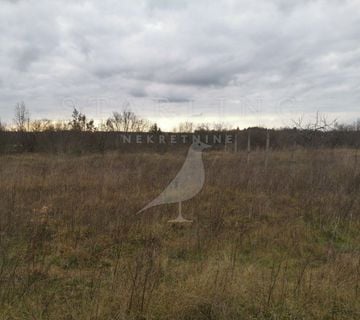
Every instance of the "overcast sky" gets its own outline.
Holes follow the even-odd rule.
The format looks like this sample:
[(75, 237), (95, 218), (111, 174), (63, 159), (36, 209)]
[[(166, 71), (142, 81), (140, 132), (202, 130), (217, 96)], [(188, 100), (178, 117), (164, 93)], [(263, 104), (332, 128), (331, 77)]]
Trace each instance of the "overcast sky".
[(283, 0), (213, 1), (159, 0), (137, 1), (102, 0), (86, 1), (0, 0), (0, 118), (8, 123), (12, 122), (14, 105), (19, 101), (25, 101), (33, 118), (69, 119), (73, 104), (95, 119), (105, 118), (115, 111), (127, 106), (143, 116), (159, 122), (162, 127), (169, 128), (179, 121), (207, 122), (220, 121), (241, 127), (251, 125), (283, 126), (301, 114), (310, 115), (317, 110), (341, 121), (350, 121), (360, 116), (360, 0), (299, 1)]

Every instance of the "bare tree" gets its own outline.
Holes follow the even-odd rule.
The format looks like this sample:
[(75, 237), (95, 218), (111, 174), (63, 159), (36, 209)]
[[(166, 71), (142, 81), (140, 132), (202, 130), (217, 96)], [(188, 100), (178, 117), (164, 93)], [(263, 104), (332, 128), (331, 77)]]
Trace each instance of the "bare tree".
[(322, 114), (317, 111), (314, 118), (314, 122), (309, 122), (305, 124), (304, 123), (304, 117), (303, 115), (299, 117), (300, 118), (294, 120), (294, 119), (291, 120), (293, 124), (296, 129), (304, 130), (321, 131), (326, 131), (333, 130), (336, 128), (337, 124), (337, 118), (329, 120), (328, 116), (326, 114)]
[(226, 123), (220, 122), (216, 123), (214, 123), (213, 126), (213, 130), (218, 132), (230, 130), (232, 129), (230, 125), (229, 127)]
[(187, 122), (183, 122), (178, 125), (178, 129), (174, 131), (177, 131), (181, 133), (189, 133), (193, 132), (194, 128), (194, 124), (192, 122), (186, 121)]
[(57, 131), (62, 131), (69, 130), (69, 124), (65, 121), (57, 120), (59, 121), (57, 121), (53, 124), (54, 126), (54, 130)]
[(337, 122), (337, 119), (329, 119), (327, 115), (326, 114), (322, 114), (318, 112), (316, 114), (316, 121), (314, 125), (313, 130), (318, 131), (323, 131), (334, 130), (335, 127)]
[(113, 113), (112, 117), (108, 118), (106, 122), (106, 127), (108, 131), (121, 131), (122, 129), (122, 116), (121, 114), (117, 112), (113, 112)]
[(30, 120), (30, 115), (29, 111), (26, 107), (24, 102), (18, 102), (15, 107), (15, 111), (14, 120), (17, 132), (18, 131), (25, 131), (26, 129), (29, 130)]
[(304, 116), (302, 115), (297, 119), (291, 119), (291, 121), (293, 125), (294, 128), (298, 129), (302, 129), (304, 128), (303, 126)]
[(120, 113), (114, 111), (112, 117), (108, 118), (106, 122), (106, 127), (108, 131), (112, 131), (133, 132), (143, 132), (149, 129), (150, 125), (148, 121), (139, 117), (133, 112), (126, 108)]
[(210, 124), (208, 123), (203, 123), (199, 124), (196, 128), (196, 131), (205, 132), (211, 131), (210, 130)]
[(5, 131), (6, 130), (6, 126), (1, 120), (0, 118), (0, 131)]
[(37, 132), (48, 131), (54, 131), (55, 129), (54, 125), (53, 125), (51, 120), (47, 119), (43, 119), (39, 120), (36, 120), (32, 121), (30, 127), (31, 127), (31, 131)]
[(299, 129), (298, 134), (309, 144), (316, 146), (320, 146), (323, 142), (325, 132), (335, 130), (339, 128), (339, 126), (336, 119), (329, 120), (327, 114), (322, 114), (317, 111), (314, 118), (314, 121), (304, 124), (304, 117), (302, 116), (296, 120), (292, 120), (293, 125), (295, 126), (294, 129)]

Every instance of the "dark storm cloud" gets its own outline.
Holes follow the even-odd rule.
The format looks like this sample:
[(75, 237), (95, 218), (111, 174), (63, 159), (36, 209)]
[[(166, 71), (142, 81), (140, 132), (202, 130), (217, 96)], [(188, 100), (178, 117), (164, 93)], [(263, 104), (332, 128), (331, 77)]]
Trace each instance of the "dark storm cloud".
[[(350, 110), (357, 111), (360, 83), (360, 5), (358, 1), (317, 0), (299, 1), (277, 0), (268, 1), (262, 0), (181, 1), (147, 0), (136, 2), (108, 0), (101, 1), (55, 1), (36, 0), (4, 1), (0, 2), (0, 104), (1, 116), (10, 119), (14, 103), (19, 100), (24, 100), (31, 106), (37, 106), (41, 116), (55, 116), (64, 111), (63, 102), (65, 98), (74, 97), (85, 104), (89, 97), (110, 97), (114, 99), (126, 97), (155, 99), (166, 97), (169, 102), (184, 102), (198, 98), (216, 99), (220, 96), (231, 100), (259, 97), (270, 106), (294, 96), (300, 101), (304, 112), (313, 110), (315, 100), (320, 105), (328, 105), (328, 112), (341, 112), (344, 105)], [(227, 111), (231, 113), (237, 111), (230, 106)], [(269, 114), (276, 112), (269, 107)]]

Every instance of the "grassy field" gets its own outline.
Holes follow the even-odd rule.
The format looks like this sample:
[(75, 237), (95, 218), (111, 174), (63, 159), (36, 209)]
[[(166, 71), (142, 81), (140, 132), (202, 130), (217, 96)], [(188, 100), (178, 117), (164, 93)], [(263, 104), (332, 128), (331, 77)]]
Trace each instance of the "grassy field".
[(109, 154), (81, 156), (64, 156), (29, 154), (0, 157), (0, 319), (184, 319), (360, 319), (360, 166), (354, 149), (273, 151), (266, 171), (264, 164), (264, 152), (253, 152), (248, 165), (245, 153), (207, 152), (203, 154), (207, 180), (201, 193), (183, 204), (184, 217), (195, 220), (192, 224), (179, 227), (166, 222), (177, 215), (177, 205), (173, 204), (152, 208), (136, 217), (135, 213), (161, 192), (176, 174), (185, 159), (186, 152)]

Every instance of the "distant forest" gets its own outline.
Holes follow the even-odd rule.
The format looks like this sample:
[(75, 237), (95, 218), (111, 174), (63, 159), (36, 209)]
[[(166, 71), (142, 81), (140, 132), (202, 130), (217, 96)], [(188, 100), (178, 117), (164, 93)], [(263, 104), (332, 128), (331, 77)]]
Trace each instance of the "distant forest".
[[(71, 153), (78, 154), (93, 152), (103, 152), (113, 150), (135, 151), (139, 150), (143, 151), (147, 149), (162, 152), (172, 148), (179, 148), (182, 144), (170, 144), (171, 137), (184, 134), (197, 136), (203, 139), (207, 135), (231, 135), (232, 139), (226, 150), (246, 150), (251, 142), (251, 149), (258, 149), (265, 148), (268, 136), (270, 141), (270, 148), (274, 149), (293, 148), (326, 148), (345, 147), (360, 148), (360, 119), (355, 120), (353, 124), (349, 125), (340, 124), (335, 120), (330, 120), (324, 115), (316, 114), (312, 123), (303, 123), (303, 119), (292, 120), (293, 126), (279, 129), (270, 129), (259, 127), (250, 127), (242, 130), (228, 127), (221, 123), (211, 124), (205, 123), (196, 125), (190, 122), (181, 123), (171, 132), (163, 132), (158, 125), (140, 117), (127, 108), (119, 112), (115, 112), (103, 123), (97, 124), (74, 107), (70, 121), (54, 121), (46, 119), (38, 120), (31, 120), (30, 112), (22, 101), (17, 104), (14, 110), (14, 117), (12, 125), (5, 125), (0, 120), (0, 154), (29, 152)], [(123, 135), (137, 135), (144, 138), (139, 141), (144, 141), (146, 136), (161, 136), (166, 143), (160, 145), (155, 138), (155, 144), (137, 143), (126, 143)], [(219, 149), (226, 143), (224, 138), (221, 143), (215, 147)]]

